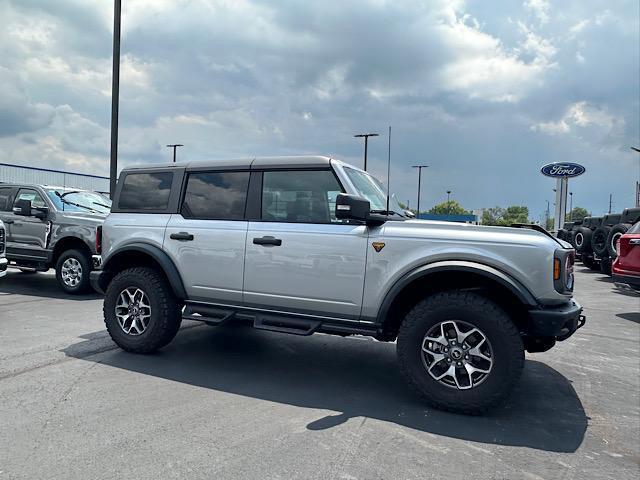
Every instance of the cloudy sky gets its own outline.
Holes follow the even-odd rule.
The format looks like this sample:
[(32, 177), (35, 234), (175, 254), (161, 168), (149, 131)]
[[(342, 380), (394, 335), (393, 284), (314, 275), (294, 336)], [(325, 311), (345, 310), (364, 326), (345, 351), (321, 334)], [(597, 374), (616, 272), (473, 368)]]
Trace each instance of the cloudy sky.
[[(166, 143), (185, 143), (178, 156), (183, 160), (312, 153), (330, 154), (361, 166), (362, 144), (351, 135), (369, 130), (386, 134), (370, 141), (370, 170), (383, 180), (386, 176), (387, 126), (392, 125), (392, 190), (415, 206), (417, 175), (409, 166), (420, 163), (431, 165), (423, 177), (422, 207), (444, 200), (448, 188), (466, 209), (524, 203), (537, 219), (553, 196), (554, 181), (540, 175), (539, 168), (549, 161), (576, 161), (586, 166), (587, 173), (571, 182), (575, 203), (601, 215), (612, 192), (615, 209), (632, 205), (635, 181), (640, 175), (640, 156), (628, 148), (640, 145), (640, 8), (637, 0), (528, 0), (499, 2), (482, 0), (321, 0), (123, 0), (120, 165), (171, 160)], [(113, 5), (111, 0), (0, 0), (0, 162), (50, 167), (108, 175)]]

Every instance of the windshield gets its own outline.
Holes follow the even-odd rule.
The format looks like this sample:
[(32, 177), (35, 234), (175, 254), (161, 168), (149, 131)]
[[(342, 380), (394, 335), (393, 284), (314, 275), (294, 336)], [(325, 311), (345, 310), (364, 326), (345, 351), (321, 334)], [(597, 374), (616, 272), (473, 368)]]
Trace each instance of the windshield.
[[(359, 194), (370, 202), (371, 210), (387, 210), (387, 194), (381, 182), (374, 177), (366, 173), (346, 167), (344, 167), (345, 172), (353, 184)], [(404, 211), (393, 194), (389, 200), (389, 209), (394, 211), (399, 214), (404, 216)]]
[(93, 192), (85, 191), (79, 191), (60, 188), (58, 189), (47, 189), (47, 194), (57, 209), (62, 211), (83, 212), (106, 214), (110, 213), (111, 201), (102, 195)]

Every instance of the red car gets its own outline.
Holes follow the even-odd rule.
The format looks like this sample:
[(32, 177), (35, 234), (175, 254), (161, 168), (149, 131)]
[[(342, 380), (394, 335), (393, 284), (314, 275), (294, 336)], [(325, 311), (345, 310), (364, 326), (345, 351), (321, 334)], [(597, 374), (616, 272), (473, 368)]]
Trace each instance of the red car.
[(618, 255), (613, 263), (612, 267), (613, 281), (627, 284), (635, 289), (640, 290), (640, 222), (637, 222), (623, 235), (620, 238), (617, 245), (617, 251)]

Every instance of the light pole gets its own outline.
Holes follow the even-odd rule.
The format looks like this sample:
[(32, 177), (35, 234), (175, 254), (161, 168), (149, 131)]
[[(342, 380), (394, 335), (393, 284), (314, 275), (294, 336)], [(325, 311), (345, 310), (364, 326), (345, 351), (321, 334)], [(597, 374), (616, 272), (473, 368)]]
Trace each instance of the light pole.
[(117, 177), (118, 134), (119, 98), (120, 59), (121, 21), (121, 0), (114, 0), (114, 26), (113, 47), (112, 70), (112, 99), (111, 122), (111, 138), (110, 161), (110, 197), (113, 198), (115, 192)]
[(568, 221), (573, 221), (573, 210), (572, 206), (573, 200), (573, 192), (569, 192), (570, 198), (570, 220)]
[(365, 139), (364, 144), (364, 171), (367, 171), (367, 160), (368, 142), (368, 138), (371, 137), (376, 137), (380, 135), (376, 133), (368, 133), (366, 134), (358, 134), (354, 135), (354, 138), (363, 138)]
[[(638, 181), (636, 181), (636, 207), (640, 207), (640, 161), (639, 164), (639, 174)], [(631, 149), (632, 150), (638, 153), (640, 153), (640, 149), (635, 147), (630, 147)]]
[(451, 190), (447, 190), (447, 214), (450, 214), (451, 212), (450, 199)]
[(170, 144), (166, 146), (173, 149), (173, 163), (176, 163), (176, 149), (179, 147), (185, 146), (182, 144)]
[(420, 201), (421, 181), (421, 171), (423, 168), (427, 168), (430, 166), (426, 165), (415, 165), (411, 167), (414, 168), (418, 168), (419, 173), (418, 180), (417, 202), (417, 218), (419, 218), (420, 210)]

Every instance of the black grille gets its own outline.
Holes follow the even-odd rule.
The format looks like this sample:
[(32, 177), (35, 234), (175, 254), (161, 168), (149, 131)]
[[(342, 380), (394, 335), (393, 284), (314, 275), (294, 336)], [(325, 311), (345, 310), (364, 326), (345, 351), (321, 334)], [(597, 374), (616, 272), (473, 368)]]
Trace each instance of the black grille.
[(5, 249), (5, 231), (4, 229), (0, 227), (0, 254), (4, 253)]

